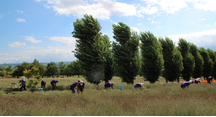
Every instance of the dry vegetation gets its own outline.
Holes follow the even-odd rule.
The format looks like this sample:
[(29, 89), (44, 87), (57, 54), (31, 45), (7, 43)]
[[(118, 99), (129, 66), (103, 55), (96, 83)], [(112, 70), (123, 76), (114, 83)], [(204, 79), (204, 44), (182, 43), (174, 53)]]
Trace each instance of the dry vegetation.
[[(145, 86), (144, 90), (133, 90), (131, 85), (127, 85), (126, 83), (122, 83), (120, 78), (112, 78), (112, 81), (115, 82), (114, 91), (109, 90), (106, 92), (104, 92), (104, 82), (99, 85), (99, 91), (93, 84), (86, 83), (85, 92), (82, 94), (72, 94), (69, 90), (69, 85), (79, 78), (57, 78), (61, 81), (57, 85), (59, 89), (55, 91), (51, 91), (50, 82), (53, 78), (44, 78), (47, 82), (47, 88), (44, 93), (36, 92), (32, 93), (29, 91), (21, 91), (23, 92), (15, 91), (7, 92), (9, 89), (12, 82), (17, 82), (19, 79), (0, 79), (0, 116), (12, 116), (16, 115), (21, 116), (71, 116), (75, 115), (82, 116), (92, 116), (96, 115), (101, 116), (107, 116), (111, 115), (116, 116), (120, 115), (123, 116), (149, 116), (153, 115), (160, 116), (162, 115), (169, 116), (214, 116), (216, 115), (216, 103), (215, 99), (216, 95), (216, 83), (211, 84), (191, 84), (189, 88), (182, 90), (179, 83), (165, 83), (165, 80), (162, 78), (159, 79), (160, 82), (156, 82), (155, 84), (151, 84), (141, 78), (137, 77), (134, 83), (140, 82), (144, 82)], [(123, 85), (124, 89), (122, 92), (118, 90), (118, 85)], [(83, 77), (81, 79), (85, 81)]]

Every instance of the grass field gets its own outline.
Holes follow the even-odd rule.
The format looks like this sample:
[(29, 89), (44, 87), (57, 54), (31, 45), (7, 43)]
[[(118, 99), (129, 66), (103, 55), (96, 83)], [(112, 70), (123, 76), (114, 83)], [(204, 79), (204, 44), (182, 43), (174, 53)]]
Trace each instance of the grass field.
[[(141, 77), (137, 77), (134, 83), (143, 82), (146, 84), (143, 90), (133, 90), (132, 85), (127, 85), (126, 83), (122, 83), (120, 78), (114, 77), (111, 82), (116, 82), (114, 86), (115, 90), (108, 90), (104, 93), (104, 82), (100, 83), (98, 89), (92, 84), (87, 83), (84, 78), (71, 77), (69, 78), (54, 78), (61, 81), (57, 85), (57, 90), (51, 92), (51, 87), (50, 82), (53, 78), (44, 78), (47, 83), (46, 88), (44, 93), (38, 92), (33, 93), (29, 91), (12, 91), (11, 86), (11, 82), (18, 82), (18, 79), (0, 79), (0, 116), (69, 116), (75, 116), (73, 115), (82, 116), (120, 116), (188, 116), (216, 116), (216, 83), (208, 84), (191, 84), (189, 88), (182, 90), (179, 83), (165, 83), (164, 78), (160, 78), (159, 81), (154, 84), (150, 84), (149, 82), (145, 81)], [(85, 90), (83, 94), (72, 94), (68, 86), (79, 79), (82, 79), (86, 84)], [(123, 85), (124, 89), (122, 92), (118, 90), (119, 85)]]

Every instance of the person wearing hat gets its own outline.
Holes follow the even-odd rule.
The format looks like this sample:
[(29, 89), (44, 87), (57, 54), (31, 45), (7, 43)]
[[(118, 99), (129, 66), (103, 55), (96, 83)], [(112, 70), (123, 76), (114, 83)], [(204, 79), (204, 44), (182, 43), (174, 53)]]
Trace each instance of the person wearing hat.
[(79, 82), (80, 84), (80, 80), (77, 80), (79, 81), (75, 81), (71, 86), (70, 84), (70, 88), (73, 94), (74, 92), (75, 94), (75, 89), (77, 86)]
[(197, 80), (196, 78), (194, 82), (197, 84), (200, 83), (201, 79), (200, 78), (197, 78)]
[(23, 75), (22, 80), (20, 91), (22, 91), (23, 87), (25, 91), (26, 89), (26, 84), (25, 77)]
[(41, 82), (41, 88), (45, 89), (46, 82), (47, 81), (43, 80)]
[(105, 88), (105, 90), (109, 88), (112, 88), (114, 91), (113, 85), (114, 87), (114, 82), (106, 82), (104, 86)]
[(133, 86), (134, 88), (135, 89), (139, 88), (140, 90), (144, 87), (144, 83), (138, 83)]
[(83, 82), (81, 79), (77, 81), (79, 82), (77, 85), (77, 90), (78, 94), (80, 91), (81, 93), (84, 91), (84, 87), (85, 85), (84, 80)]
[(181, 85), (182, 90), (183, 89), (187, 87), (190, 87), (188, 86), (192, 83), (190, 82), (183, 82)]
[(57, 82), (58, 84), (59, 80), (52, 80), (51, 83), (52, 87), (52, 91), (55, 90), (56, 84)]

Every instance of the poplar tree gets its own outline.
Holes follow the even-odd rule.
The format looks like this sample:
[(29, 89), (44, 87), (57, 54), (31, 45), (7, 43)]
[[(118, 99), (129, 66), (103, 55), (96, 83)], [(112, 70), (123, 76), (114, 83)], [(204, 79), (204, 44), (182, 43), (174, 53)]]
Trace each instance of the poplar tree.
[(189, 81), (191, 76), (192, 76), (193, 70), (195, 65), (195, 61), (193, 55), (190, 53), (189, 52), (190, 48), (189, 43), (185, 40), (181, 38), (180, 37), (178, 44), (178, 48), (180, 51), (183, 58), (183, 66), (184, 68), (182, 72), (182, 76), (184, 80)]
[(148, 32), (141, 32), (141, 46), (142, 64), (142, 74), (146, 80), (150, 82), (150, 83), (154, 83), (158, 80), (160, 75), (161, 75), (164, 63), (163, 57), (161, 44), (159, 43), (157, 39), (152, 33)]
[(118, 25), (113, 25), (113, 31), (114, 35), (113, 38), (117, 41), (112, 43), (114, 44), (112, 45), (113, 49), (113, 53), (115, 65), (115, 70), (117, 73), (122, 79), (122, 81), (127, 83), (128, 84), (133, 84), (134, 82), (135, 77), (137, 74), (139, 70), (139, 66), (137, 63), (137, 58), (139, 53), (138, 49), (139, 41), (139, 35), (135, 32), (133, 32), (131, 33), (130, 27), (125, 24), (121, 22), (119, 22)]
[(85, 74), (83, 74), (88, 82), (93, 83), (98, 85), (100, 82), (104, 80), (104, 76), (106, 60), (106, 57), (105, 57), (109, 44), (104, 41), (105, 40), (101, 32), (100, 33), (102, 27), (101, 26), (97, 19), (93, 18), (92, 16), (84, 15), (84, 18), (80, 19), (82, 20), (77, 19), (77, 21), (73, 23), (74, 27), (74, 31), (72, 32), (73, 36), (73, 37), (77, 38), (76, 43), (75, 53), (75, 57), (80, 61), (81, 69), (83, 69), (84, 73)]
[(211, 59), (213, 63), (213, 66), (211, 76), (214, 76), (215, 78), (216, 74), (216, 56), (214, 51), (209, 48), (207, 50), (209, 54), (209, 56)]
[(163, 54), (164, 64), (163, 76), (166, 80), (166, 82), (171, 81), (175, 81), (176, 79), (179, 83), (179, 78), (181, 74), (181, 72), (183, 69), (183, 59), (180, 52), (175, 46), (172, 40), (167, 37), (164, 38), (166, 39), (160, 38), (159, 37), (159, 42), (161, 43), (163, 50), (162, 49)]
[(204, 62), (202, 57), (199, 52), (199, 50), (196, 45), (192, 44), (193, 43), (189, 43), (190, 47), (190, 52), (193, 56), (195, 61), (195, 65), (192, 76), (194, 77), (192, 78), (197, 78), (202, 76), (203, 68), (203, 66)]
[(203, 58), (204, 62), (203, 67), (203, 74), (205, 80), (207, 78), (211, 75), (213, 67), (213, 62), (209, 56), (209, 54), (207, 50), (202, 47), (200, 47), (199, 52)]

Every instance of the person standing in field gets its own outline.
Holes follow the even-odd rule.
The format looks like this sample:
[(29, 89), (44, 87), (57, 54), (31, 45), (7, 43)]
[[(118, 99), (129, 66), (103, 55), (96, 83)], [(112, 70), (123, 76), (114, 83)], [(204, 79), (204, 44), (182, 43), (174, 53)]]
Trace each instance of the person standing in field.
[(58, 84), (59, 80), (52, 80), (51, 83), (52, 87), (52, 91), (55, 90), (56, 84), (57, 82)]
[(23, 87), (26, 92), (26, 84), (25, 77), (23, 75), (22, 80), (20, 91), (22, 91)]
[(106, 82), (104, 86), (105, 88), (105, 90), (109, 88), (112, 88), (114, 91), (113, 85), (114, 87), (114, 82)]
[(80, 80), (77, 80), (79, 81), (75, 81), (71, 86), (70, 84), (70, 88), (73, 94), (74, 92), (75, 94), (75, 89), (80, 82)]
[(79, 82), (77, 86), (77, 91), (78, 93), (81, 92), (81, 95), (84, 90), (84, 86), (85, 86), (84, 80), (83, 82), (81, 79), (77, 81)]
[(189, 86), (191, 82), (183, 82), (181, 85), (182, 90), (183, 89), (187, 87), (189, 88)]
[(139, 88), (141, 91), (144, 86), (144, 83), (138, 83), (133, 86), (135, 90), (136, 89)]
[(41, 88), (45, 89), (46, 82), (47, 81), (43, 80), (41, 82)]

